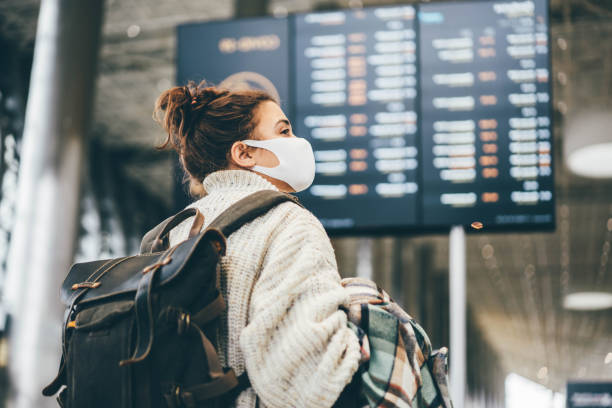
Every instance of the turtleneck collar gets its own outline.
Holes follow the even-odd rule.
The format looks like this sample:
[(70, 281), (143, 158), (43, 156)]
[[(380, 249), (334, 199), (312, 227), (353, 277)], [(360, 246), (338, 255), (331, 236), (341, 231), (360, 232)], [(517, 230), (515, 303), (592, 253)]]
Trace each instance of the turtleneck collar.
[(274, 185), (259, 175), (253, 172), (245, 170), (221, 170), (209, 174), (203, 181), (204, 188), (208, 194), (218, 191), (228, 190), (237, 191), (244, 191), (253, 192), (261, 190), (278, 190)]

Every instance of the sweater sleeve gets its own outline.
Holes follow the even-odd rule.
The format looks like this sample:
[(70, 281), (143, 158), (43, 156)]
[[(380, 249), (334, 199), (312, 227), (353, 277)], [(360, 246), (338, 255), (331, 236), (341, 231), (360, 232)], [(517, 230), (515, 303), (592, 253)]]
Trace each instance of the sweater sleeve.
[(264, 259), (260, 276), (252, 292), (249, 322), (240, 335), (240, 343), (251, 384), (267, 408), (305, 407), (311, 408), (332, 406), (357, 369), (360, 356), (359, 342), (355, 335), (347, 326), (347, 315), (337, 308), (347, 301), (347, 295), (341, 284), (331, 243), (319, 221), (307, 211), (297, 207), (285, 220), (279, 232), (273, 236)]

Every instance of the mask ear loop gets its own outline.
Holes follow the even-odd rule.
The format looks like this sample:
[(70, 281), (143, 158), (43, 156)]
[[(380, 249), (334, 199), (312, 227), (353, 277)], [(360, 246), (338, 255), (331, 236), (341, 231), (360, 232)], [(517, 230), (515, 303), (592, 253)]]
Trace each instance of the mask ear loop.
[(271, 150), (265, 147), (255, 145), (259, 143), (255, 143), (252, 145), (246, 142), (260, 142), (256, 140), (243, 140), (242, 142), (249, 147), (262, 149), (272, 154), (275, 158), (278, 163), (277, 165), (273, 167), (269, 167), (256, 164), (249, 168), (251, 170), (257, 171), (254, 167), (259, 167), (268, 169), (272, 169), (280, 166), (281, 162), (277, 154), (275, 153)]
[(239, 147), (238, 149), (248, 153), (252, 159), (252, 155), (248, 152), (248, 148), (255, 148), (257, 147), (253, 146), (248, 145), (250, 144), (244, 143), (244, 140), (238, 140), (240, 141), (236, 141), (230, 150), (230, 158), (234, 164), (235, 165), (239, 167), (240, 169), (248, 171), (253, 171), (254, 167), (258, 166), (257, 163), (256, 163), (251, 166), (244, 166), (240, 165), (234, 161), (231, 157), (232, 153), (231, 152), (233, 148), (233, 146), (237, 143), (241, 143), (247, 147), (245, 148)]

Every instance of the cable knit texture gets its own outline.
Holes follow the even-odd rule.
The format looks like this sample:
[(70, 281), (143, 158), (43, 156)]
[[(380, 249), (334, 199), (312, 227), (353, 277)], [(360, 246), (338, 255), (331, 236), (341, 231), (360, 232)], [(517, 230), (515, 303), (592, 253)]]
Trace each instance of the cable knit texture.
[[(357, 369), (360, 356), (358, 340), (348, 327), (346, 314), (338, 309), (340, 305), (349, 303), (347, 293), (341, 285), (334, 254), (330, 241), (319, 221), (309, 211), (287, 201), (239, 229), (228, 238), (227, 251), (220, 264), (219, 286), (226, 300), (228, 307), (222, 318), (217, 348), (223, 365), (232, 366), (239, 376), (246, 368), (253, 387), (240, 394), (234, 406), (241, 408), (255, 408), (257, 395), (260, 399), (260, 406), (270, 408), (305, 407), (311, 408), (332, 406)], [(210, 174), (203, 182), (208, 195), (189, 205), (199, 209), (205, 216), (204, 228), (217, 216), (232, 204), (254, 192), (267, 189), (278, 190), (271, 183), (253, 172), (240, 170), (226, 170)], [(188, 219), (170, 232), (170, 244), (174, 245), (187, 238), (192, 220)]]

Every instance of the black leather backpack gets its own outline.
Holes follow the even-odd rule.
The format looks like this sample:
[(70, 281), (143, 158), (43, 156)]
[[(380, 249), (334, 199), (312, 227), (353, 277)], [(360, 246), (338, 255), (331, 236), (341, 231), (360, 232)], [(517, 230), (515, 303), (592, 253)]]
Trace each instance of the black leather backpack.
[[(42, 391), (45, 396), (52, 396), (62, 389), (57, 399), (63, 408), (225, 407), (231, 404), (237, 395), (250, 385), (246, 372), (238, 378), (232, 368), (221, 366), (214, 346), (219, 318), (226, 305), (217, 288), (217, 265), (226, 248), (226, 237), (243, 225), (285, 201), (298, 201), (290, 195), (267, 190), (255, 193), (231, 206), (200, 233), (204, 217), (195, 209), (189, 208), (167, 219), (144, 236), (140, 255), (77, 264), (73, 265), (61, 288), (61, 300), (66, 306), (60, 369), (56, 379)], [(189, 239), (169, 248), (168, 232), (176, 225), (194, 215), (194, 220)]]

